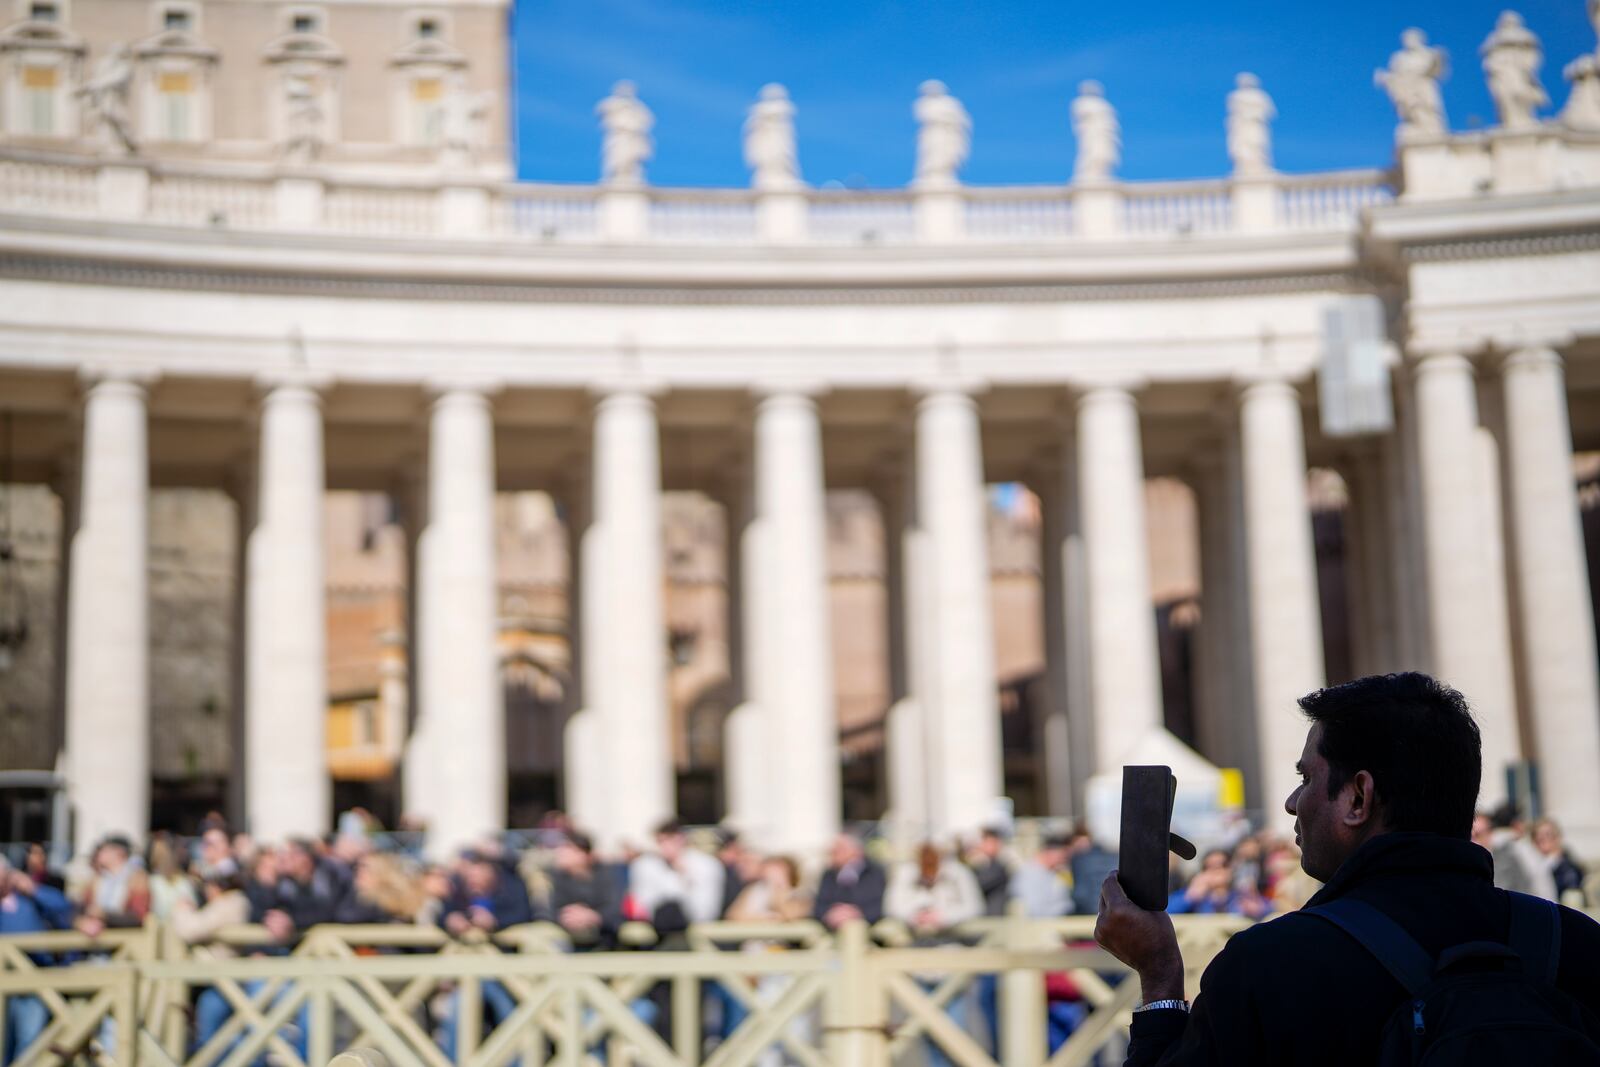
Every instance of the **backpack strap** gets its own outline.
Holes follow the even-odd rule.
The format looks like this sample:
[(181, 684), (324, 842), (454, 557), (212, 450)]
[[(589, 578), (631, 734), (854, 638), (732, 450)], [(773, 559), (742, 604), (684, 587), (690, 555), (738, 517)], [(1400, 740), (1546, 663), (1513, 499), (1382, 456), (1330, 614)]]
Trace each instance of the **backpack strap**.
[(1415, 996), (1430, 984), (1434, 971), (1434, 960), (1402, 927), (1373, 906), (1352, 898), (1340, 898), (1315, 908), (1305, 909), (1304, 913), (1317, 916), (1335, 925), (1359, 943), (1382, 964), (1410, 995)]
[(1530, 978), (1547, 985), (1554, 985), (1560, 961), (1561, 935), (1561, 910), (1555, 902), (1539, 897), (1512, 891), (1507, 893), (1511, 909), (1509, 945), (1522, 960), (1525, 971)]

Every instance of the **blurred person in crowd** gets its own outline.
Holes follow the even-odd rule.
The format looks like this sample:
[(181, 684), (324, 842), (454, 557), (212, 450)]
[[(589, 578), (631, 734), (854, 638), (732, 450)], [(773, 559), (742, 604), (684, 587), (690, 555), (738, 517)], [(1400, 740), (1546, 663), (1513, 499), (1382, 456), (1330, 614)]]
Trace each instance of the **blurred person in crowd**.
[(535, 921), (535, 912), (526, 886), (511, 868), (504, 864), (501, 857), (478, 848), (462, 853), (458, 872), (438, 923), (454, 936), (460, 937), (474, 930), (489, 934), (501, 929)]
[[(959, 924), (983, 915), (984, 901), (976, 878), (966, 865), (945, 855), (932, 843), (925, 842), (918, 848), (916, 860), (897, 864), (891, 873), (884, 901), (885, 915), (905, 923), (910, 929), (915, 947), (927, 947), (959, 944), (955, 929)], [(947, 1002), (945, 1009), (950, 1018), (965, 1029), (969, 997), (963, 992)], [(948, 1067), (950, 1060), (940, 1045), (930, 1037), (925, 1039), (925, 1048), (930, 1067)], [(936, 973), (925, 973), (913, 976), (925, 990), (935, 989), (944, 976)]]
[(1263, 848), (1260, 836), (1253, 835), (1238, 842), (1232, 850), (1231, 867), (1234, 879), (1234, 888), (1242, 892), (1247, 890), (1259, 894), (1266, 889), (1266, 877), (1263, 859)]
[(390, 854), (368, 852), (355, 860), (350, 891), (336, 909), (335, 922), (355, 924), (421, 923), (425, 912), (425, 896), (421, 882), (400, 857)]
[(1270, 911), (1270, 905), (1261, 894), (1253, 879), (1240, 881), (1231, 865), (1229, 852), (1214, 848), (1204, 855), (1200, 868), (1183, 891), (1173, 893), (1169, 899), (1167, 911), (1171, 914), (1231, 914), (1259, 919)]
[(772, 856), (760, 861), (758, 877), (746, 885), (729, 909), (727, 919), (736, 922), (791, 922), (810, 917), (812, 906), (811, 895), (800, 888), (800, 874), (797, 862), (788, 856)]
[(1584, 886), (1586, 871), (1565, 848), (1563, 835), (1560, 827), (1552, 818), (1544, 817), (1535, 822), (1532, 832), (1532, 840), (1553, 880), (1557, 899), (1563, 898), (1569, 893), (1575, 892), (1579, 894), (1579, 905), (1584, 904)]
[[(1491, 855), (1470, 840), (1482, 771), (1482, 739), (1464, 696), (1427, 675), (1412, 672), (1367, 678), (1309, 693), (1298, 701), (1311, 724), (1296, 768), (1301, 780), (1285, 800), (1307, 874), (1325, 882), (1306, 908), (1236, 933), (1206, 968), (1192, 1008), (1184, 998), (1184, 962), (1170, 915), (1133, 905), (1114, 875), (1105, 880), (1095, 939), (1137, 974), (1143, 1001), (1132, 1015), (1127, 1067), (1187, 1064), (1347, 1065), (1379, 1062), (1388, 1036), (1406, 1044), (1390, 1050), (1410, 1063), (1465, 1053), (1476, 1062), (1548, 1062), (1558, 1031), (1592, 1051), (1600, 1005), (1600, 924), (1577, 911), (1518, 898), (1494, 887)], [(1514, 921), (1547, 928), (1523, 950), (1540, 979), (1470, 950), (1470, 966), (1438, 1001), (1418, 999), (1437, 961), (1461, 946), (1507, 945)], [(1501, 995), (1515, 997), (1497, 1023), (1474, 1026), (1486, 1001), (1472, 992), (1479, 976), (1494, 977)], [(1353, 935), (1346, 924), (1375, 912), (1396, 929), (1388, 944)], [(1542, 1061), (1516, 1056), (1511, 1046), (1542, 1047)], [(1399, 955), (1408, 946), (1415, 965)]]
[[(439, 922), (452, 936), (461, 937), (475, 932), (488, 937), (498, 930), (535, 921), (535, 912), (526, 885), (508, 863), (504, 854), (486, 844), (462, 853), (457, 876)], [(516, 1008), (515, 998), (498, 981), (484, 981), (480, 987), (486, 1030), (504, 1021)], [(443, 1021), (441, 1044), (446, 1055), (455, 1060), (459, 1028), (460, 996), (455, 994)]]
[(665, 937), (681, 934), (690, 923), (715, 921), (721, 916), (725, 875), (723, 865), (713, 856), (690, 846), (685, 829), (673, 819), (658, 826), (655, 834), (656, 852), (640, 856), (630, 867), (629, 890), (639, 911)]
[(231, 846), (233, 855), (242, 869), (247, 870), (252, 868), (256, 860), (264, 850), (258, 845), (250, 834), (242, 831), (233, 835)]
[(184, 871), (178, 843), (167, 832), (158, 832), (152, 835), (146, 854), (146, 862), (150, 898), (149, 913), (156, 918), (164, 921), (170, 918), (178, 904), (183, 903), (193, 906), (197, 901), (195, 884)]
[(1091, 837), (1085, 829), (1079, 829), (1074, 853), (1069, 863), (1073, 885), (1072, 893), (1075, 914), (1091, 914), (1097, 910), (1101, 885), (1108, 874), (1115, 869), (1117, 862), (1116, 853)]
[[(795, 860), (786, 856), (770, 856), (760, 862), (757, 877), (744, 888), (730, 907), (726, 917), (730, 922), (781, 923), (808, 918), (811, 912), (811, 897), (800, 886), (800, 870)], [(757, 1000), (769, 1005), (777, 1002), (794, 981), (792, 975), (768, 974), (754, 979)], [(808, 1012), (788, 1024), (787, 1033), (800, 1043), (809, 1043), (814, 1039), (815, 1029)], [(785, 1060), (779, 1045), (775, 1044), (763, 1050), (756, 1058), (757, 1067), (781, 1067)], [(780, 941), (752, 940), (742, 944), (745, 952), (780, 951), (790, 947)], [(739, 1005), (733, 1016), (724, 1018), (723, 1039), (727, 1038), (748, 1013)], [(727, 1005), (736, 1003), (730, 994), (724, 994)], [(724, 988), (720, 982), (714, 988), (720, 990)]]
[[(202, 878), (201, 891), (203, 902), (197, 905), (192, 901), (177, 901), (169, 922), (170, 930), (187, 946), (204, 946), (207, 954), (214, 958), (230, 958), (238, 954), (234, 947), (217, 938), (226, 927), (249, 923), (252, 905), (244, 890), (245, 880), (232, 861), (216, 865)], [(232, 1015), (233, 1007), (218, 988), (211, 986), (201, 990), (195, 1002), (195, 1027), (193, 1051), (204, 1048)]]
[(210, 810), (199, 822), (197, 828), (197, 834), (202, 837), (213, 830), (218, 830), (226, 837), (228, 829), (226, 818), (220, 811)]
[(623, 919), (620, 887), (614, 877), (597, 865), (591, 840), (577, 830), (568, 830), (560, 838), (553, 851), (553, 865), (549, 875), (547, 909), (579, 950), (614, 948)]
[(48, 887), (63, 892), (67, 889), (65, 877), (51, 866), (47, 850), (41, 843), (34, 843), (27, 846), (23, 871), (34, 884)]
[[(267, 907), (256, 918), (278, 941), (285, 942), (316, 925), (336, 921), (339, 910), (350, 890), (349, 876), (336, 865), (322, 858), (314, 841), (304, 838), (292, 838), (277, 850), (277, 879), (266, 898)], [(257, 881), (262, 881), (262, 872), (258, 864)]]
[(1267, 897), (1274, 913), (1281, 914), (1300, 909), (1320, 888), (1322, 884), (1304, 871), (1299, 851), (1291, 845), (1281, 845), (1272, 849), (1267, 855), (1265, 862), (1268, 882)]
[(251, 903), (251, 921), (259, 922), (264, 915), (276, 905), (278, 883), (280, 876), (279, 858), (274, 850), (269, 849), (254, 853), (250, 862), (246, 863), (242, 858), (238, 861), (241, 870), (246, 872), (245, 881), (245, 892)]
[(887, 878), (882, 868), (866, 856), (863, 840), (852, 833), (841, 833), (834, 840), (829, 852), (829, 867), (824, 871), (813, 905), (813, 917), (834, 932), (850, 921), (863, 921), (872, 926), (883, 918)]
[(1012, 870), (1005, 854), (1006, 848), (1005, 837), (998, 828), (988, 827), (982, 830), (968, 861), (984, 899), (985, 914), (992, 917), (1004, 916)]
[(215, 870), (226, 865), (234, 869), (242, 869), (243, 865), (235, 858), (233, 846), (225, 826), (214, 825), (205, 829), (200, 836), (194, 864), (196, 874), (203, 880)]
[(718, 847), (716, 857), (724, 869), (723, 906), (720, 914), (727, 918), (730, 907), (746, 887), (760, 879), (762, 859), (758, 853), (748, 847), (736, 830), (729, 828), (720, 828), (717, 832)]
[(83, 892), (76, 926), (79, 931), (91, 937), (97, 937), (107, 928), (127, 928), (141, 925), (150, 908), (149, 882), (141, 860), (133, 856), (131, 843), (125, 836), (111, 835), (94, 847), (91, 858), (92, 875)]
[[(73, 905), (60, 890), (34, 881), (27, 873), (13, 869), (8, 859), (0, 853), (0, 936), (69, 929), (73, 922)], [(0, 1067), (7, 1067), (32, 1045), (49, 1023), (50, 1010), (39, 997), (24, 992), (5, 997), (4, 1016), (4, 1038), (0, 1046)], [(31, 954), (30, 958), (36, 966), (47, 966), (53, 961), (43, 954)]]
[(1504, 805), (1492, 815), (1480, 812), (1474, 815), (1471, 841), (1489, 852), (1493, 860), (1494, 884), (1499, 888), (1554, 899), (1556, 894), (1554, 878), (1531, 845), (1523, 839), (1520, 823), (1511, 805)]
[(1065, 834), (1048, 834), (1033, 857), (1018, 867), (1010, 882), (1009, 898), (1020, 902), (1025, 915), (1030, 918), (1054, 918), (1073, 913), (1073, 901), (1065, 871), (1070, 857), (1071, 840)]
[(422, 902), (418, 915), (418, 923), (425, 925), (440, 925), (444, 912), (453, 893), (453, 883), (451, 874), (444, 866), (436, 863), (424, 866), (420, 879), (420, 886), (422, 893)]

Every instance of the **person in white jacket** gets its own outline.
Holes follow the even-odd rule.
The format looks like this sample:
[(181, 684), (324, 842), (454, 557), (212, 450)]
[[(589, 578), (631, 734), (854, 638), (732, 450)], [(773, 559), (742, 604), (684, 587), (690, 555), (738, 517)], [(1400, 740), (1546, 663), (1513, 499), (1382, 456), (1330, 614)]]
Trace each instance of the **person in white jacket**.
[[(897, 864), (891, 873), (885, 899), (885, 916), (906, 923), (918, 948), (945, 945), (954, 947), (960, 942), (955, 930), (960, 924), (984, 914), (984, 899), (976, 878), (970, 868), (954, 857), (945, 855), (934, 844), (926, 843), (919, 848), (916, 861)], [(969, 1030), (970, 990), (965, 990), (946, 1004), (946, 1012), (957, 1024)], [(934, 1040), (926, 1039), (929, 1067), (949, 1067), (950, 1059)], [(944, 977), (935, 972), (914, 976), (924, 989), (933, 990)]]

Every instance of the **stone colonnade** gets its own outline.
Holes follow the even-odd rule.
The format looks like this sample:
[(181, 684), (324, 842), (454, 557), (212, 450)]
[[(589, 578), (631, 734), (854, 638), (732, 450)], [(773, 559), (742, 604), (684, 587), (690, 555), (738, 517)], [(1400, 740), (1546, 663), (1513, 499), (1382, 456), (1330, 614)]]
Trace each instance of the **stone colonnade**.
[[(1486, 738), (1486, 798), (1500, 795), (1497, 768), (1523, 756), (1539, 760), (1546, 807), (1580, 824), (1600, 810), (1600, 699), (1560, 353), (1531, 347), (1497, 358), (1506, 408), (1499, 447), (1479, 424), (1472, 361), (1455, 351), (1417, 353), (1400, 389), (1402, 422), (1359, 467), (1352, 551), (1360, 562), (1358, 624), (1392, 635), (1392, 648), (1367, 648), (1367, 665), (1428, 667), (1472, 697)], [(976, 390), (957, 382), (916, 392), (908, 446), (881, 480), (888, 545), (892, 689), (889, 765), (892, 816), (911, 833), (969, 832), (990, 819), (1003, 788), (985, 529), (984, 461)], [(839, 770), (827, 588), (822, 425), (815, 387), (769, 388), (752, 396), (748, 463), (728, 476), (736, 674), (742, 701), (728, 725), (730, 817), (776, 849), (817, 850), (839, 826)], [(1291, 381), (1265, 376), (1230, 385), (1219, 445), (1191, 465), (1199, 500), (1206, 614), (1197, 658), (1204, 744), (1219, 761), (1259, 769), (1258, 800), (1271, 811), (1291, 787), (1305, 729), (1293, 702), (1324, 680), (1300, 393)], [(1080, 810), (1083, 778), (1118, 765), (1163, 720), (1142, 491), (1141, 382), (1085, 386), (1066, 403), (1034, 482), (1045, 508), (1044, 580), (1051, 705), (1043, 727), (1053, 810)], [(567, 806), (606, 842), (641, 841), (672, 808), (662, 601), (659, 388), (632, 386), (593, 394), (588, 470), (567, 487), (574, 552), (573, 624), (581, 701), (567, 728)], [(504, 825), (506, 797), (503, 712), (496, 651), (494, 394), (490, 388), (449, 384), (432, 388), (415, 555), (417, 718), (404, 763), (405, 808), (430, 823), (433, 848), (443, 851)], [(300, 377), (260, 385), (258, 457), (245, 559), (245, 800), (250, 827), (263, 838), (324, 831), (330, 814), (322, 731), (326, 703), (320, 499), (326, 482), (320, 382)], [(79, 846), (110, 830), (140, 831), (148, 807), (147, 382), (105, 374), (86, 386), (68, 621), (68, 766)], [(1526, 714), (1518, 721), (1518, 659)]]

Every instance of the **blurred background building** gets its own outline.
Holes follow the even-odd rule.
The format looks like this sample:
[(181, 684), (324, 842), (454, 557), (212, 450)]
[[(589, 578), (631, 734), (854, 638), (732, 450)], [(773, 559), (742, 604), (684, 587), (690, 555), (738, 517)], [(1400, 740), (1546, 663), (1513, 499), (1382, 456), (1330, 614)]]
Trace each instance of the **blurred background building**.
[(1485, 43), (1499, 126), (1452, 135), (1437, 99), (1438, 54), (1409, 35), (1380, 77), (1400, 116), (1394, 169), (1287, 176), (1271, 166), (1271, 98), (1247, 75), (1228, 99), (1229, 178), (1156, 184), (1120, 182), (1115, 106), (1090, 82), (1072, 105), (1079, 157), (1071, 183), (1001, 188), (962, 185), (971, 119), (938, 82), (922, 87), (916, 180), (898, 190), (812, 189), (801, 179), (787, 94), (764, 89), (744, 130), (749, 189), (666, 189), (648, 184), (652, 116), (629, 84), (601, 103), (601, 181), (578, 187), (509, 182), (505, 8), (496, 3), (21, 0), (0, 36), (0, 840), (36, 838), (65, 813), (79, 842), (113, 830), (188, 829), (216, 808), (264, 836), (323, 831), (348, 806), (428, 828), (442, 848), (564, 808), (609, 842), (637, 840), (663, 815), (737, 824), (783, 848), (814, 849), (843, 821), (887, 821), (903, 835), (964, 832), (1011, 815), (1081, 815), (1091, 782), (1169, 734), (1242, 777), (1248, 806), (1270, 813), (1288, 788), (1303, 735), (1294, 697), (1375, 670), (1431, 669), (1468, 692), (1486, 732), (1485, 803), (1511, 798), (1564, 816), (1573, 840), (1600, 845), (1600, 731), (1592, 557), (1600, 540), (1600, 80), (1594, 54), (1573, 60), (1566, 106), (1544, 106), (1538, 40), (1512, 16)]

